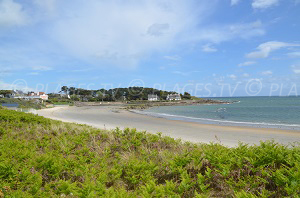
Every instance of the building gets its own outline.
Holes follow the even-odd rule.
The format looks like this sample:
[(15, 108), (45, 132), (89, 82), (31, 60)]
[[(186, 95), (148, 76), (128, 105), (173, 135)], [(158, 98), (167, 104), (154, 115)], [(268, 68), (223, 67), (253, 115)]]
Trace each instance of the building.
[(169, 101), (173, 100), (177, 100), (175, 101), (180, 100), (181, 100), (181, 98), (180, 94), (168, 94), (167, 96), (167, 100), (171, 100)]
[(27, 99), (27, 100), (32, 99), (37, 99), (48, 100), (48, 95), (43, 92), (30, 92), (26, 95), (15, 95), (11, 98)]
[(28, 93), (29, 99), (33, 98), (31, 99), (37, 99), (48, 100), (48, 96), (49, 95), (45, 94), (45, 92), (30, 92)]
[(45, 92), (30, 92), (29, 91), (28, 96), (38, 96), (45, 95)]
[(159, 96), (157, 94), (153, 95), (155, 94), (148, 94), (148, 101), (158, 101), (159, 100)]
[(11, 93), (4, 95), (8, 98), (15, 98), (16, 96), (16, 95), (15, 91), (12, 91)]
[(43, 100), (48, 100), (48, 95), (44, 93), (44, 94), (38, 96)]

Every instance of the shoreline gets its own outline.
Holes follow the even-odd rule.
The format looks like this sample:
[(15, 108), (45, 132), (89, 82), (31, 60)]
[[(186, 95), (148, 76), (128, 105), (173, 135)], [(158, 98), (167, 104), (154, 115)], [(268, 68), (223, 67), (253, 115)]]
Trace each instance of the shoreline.
[(209, 99), (204, 99), (202, 100), (190, 100), (172, 101), (167, 101), (163, 102), (159, 101), (151, 102), (142, 102), (128, 103), (124, 104), (124, 106), (123, 108), (127, 110), (141, 110), (148, 109), (156, 107), (171, 106), (185, 106), (202, 105), (206, 105), (225, 104), (231, 104), (237, 102), (237, 101), (228, 102), (230, 101), (213, 100)]
[(300, 125), (296, 124), (284, 124), (268, 123), (260, 122), (262, 123), (256, 122), (237, 121), (227, 120), (218, 120), (207, 118), (202, 118), (187, 116), (171, 114), (164, 113), (148, 112), (144, 111), (144, 109), (142, 110), (127, 110), (133, 113), (154, 117), (167, 119), (168, 120), (177, 120), (187, 122), (191, 122), (200, 124), (204, 124), (220, 126), (227, 126), (232, 127), (230, 126), (243, 127), (257, 128), (268, 129), (274, 129), (285, 130), (296, 131), (300, 131)]
[(300, 142), (300, 130), (288, 130), (268, 128), (256, 128), (236, 126), (224, 126), (208, 124), (202, 124), (194, 122), (190, 122), (179, 120), (172, 120), (134, 113), (120, 108), (121, 106), (96, 106), (73, 107), (65, 106), (63, 107), (56, 107), (48, 109), (38, 110), (36, 114), (49, 118), (66, 122), (70, 122), (90, 125), (97, 128), (111, 130), (117, 127), (121, 129), (127, 128), (135, 128), (139, 131), (146, 131), (150, 133), (155, 133), (162, 132), (162, 134), (175, 138), (179, 138), (183, 140), (198, 143), (207, 143), (214, 142), (223, 144), (223, 145), (232, 147), (237, 146), (239, 142), (253, 145), (254, 144), (259, 144), (260, 141), (272, 140), (287, 145), (296, 142)]

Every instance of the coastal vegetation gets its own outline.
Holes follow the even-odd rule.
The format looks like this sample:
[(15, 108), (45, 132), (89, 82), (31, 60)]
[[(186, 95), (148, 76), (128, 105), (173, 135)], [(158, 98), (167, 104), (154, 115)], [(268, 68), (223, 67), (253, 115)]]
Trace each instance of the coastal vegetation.
[(253, 146), (242, 144), (234, 148), (229, 148), (216, 143), (206, 144), (195, 144), (164, 136), (160, 133), (154, 134), (139, 132), (134, 129), (117, 129), (110, 131), (98, 129), (85, 125), (61, 122), (30, 114), (0, 108), (0, 197), (299, 197), (300, 191), (300, 143), (286, 146), (271, 141), (265, 142)]
[[(179, 94), (174, 91), (168, 91), (160, 90), (152, 88), (140, 87), (117, 88), (105, 90), (107, 89), (88, 90), (81, 88), (70, 87), (66, 86), (62, 86), (60, 93), (62, 94), (57, 94), (53, 93), (49, 95), (50, 100), (60, 98), (61, 95), (64, 95), (66, 99), (69, 95), (69, 100), (76, 101), (87, 101), (91, 102), (100, 101), (122, 101), (126, 100), (127, 101), (148, 100), (148, 96), (149, 94), (153, 95), (157, 95), (162, 101), (167, 99), (168, 94)], [(180, 94), (181, 98), (185, 100), (189, 100), (193, 98), (188, 92), (184, 92), (184, 94)]]
[(13, 93), (13, 91), (11, 90), (0, 90), (0, 95), (3, 95), (1, 96), (6, 97)]
[(44, 103), (40, 100), (26, 100), (22, 99), (8, 98), (0, 98), (0, 105), (6, 106), (4, 105), (9, 104), (14, 104), (19, 108), (25, 108), (40, 109), (45, 108), (45, 103)]
[[(167, 91), (159, 90), (151, 88), (140, 87), (118, 88), (106, 90), (105, 89), (93, 90), (88, 90), (80, 88), (62, 86), (60, 93), (52, 93), (48, 94), (48, 100), (34, 99), (14, 98), (14, 90), (0, 90), (0, 94), (3, 98), (0, 98), (0, 105), (7, 106), (13, 106), (14, 108), (25, 109), (39, 109), (51, 107), (55, 105), (83, 106), (90, 105), (119, 105), (123, 106), (126, 110), (139, 109), (145, 109), (156, 106), (192, 105), (203, 104), (209, 103), (210, 104), (221, 103), (225, 102), (207, 99), (203, 99), (192, 96), (188, 92), (184, 92), (184, 94), (179, 94), (175, 92), (171, 91)], [(173, 94), (177, 95), (183, 100), (167, 100), (168, 95), (172, 95)], [(149, 101), (148, 98), (149, 95), (158, 97), (158, 101)]]

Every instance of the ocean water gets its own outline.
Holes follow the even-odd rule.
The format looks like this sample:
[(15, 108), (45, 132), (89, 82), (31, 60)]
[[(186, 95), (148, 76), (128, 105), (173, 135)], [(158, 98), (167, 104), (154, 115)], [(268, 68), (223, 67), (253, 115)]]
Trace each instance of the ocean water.
[(165, 106), (152, 108), (139, 112), (140, 113), (158, 117), (176, 120), (182, 120), (207, 124), (214, 124), (228, 126), (243, 126), (265, 128), (277, 128), (293, 130), (300, 130), (300, 97), (234, 97), (230, 98), (210, 98), (213, 99), (234, 102), (230, 104), (197, 105), (189, 106)]

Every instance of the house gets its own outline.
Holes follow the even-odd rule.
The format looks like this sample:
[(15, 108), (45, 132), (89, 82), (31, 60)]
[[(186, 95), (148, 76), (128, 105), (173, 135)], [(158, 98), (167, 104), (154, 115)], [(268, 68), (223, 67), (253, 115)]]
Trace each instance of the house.
[(49, 95), (45, 94), (45, 92), (29, 92), (28, 95), (29, 99), (37, 99), (48, 100), (48, 96)]
[(159, 96), (157, 94), (153, 95), (155, 94), (148, 94), (148, 101), (158, 101), (159, 100)]
[(9, 98), (15, 98), (16, 97), (16, 93), (13, 91), (12, 93), (6, 94), (6, 97)]
[(14, 90), (13, 93), (15, 93), (15, 96), (23, 96), (24, 94), (24, 92), (20, 90)]
[(11, 94), (10, 94), (6, 97), (13, 98), (20, 98), (24, 96), (24, 92), (20, 90), (13, 90), (12, 89)]
[(28, 94), (26, 95), (16, 95), (16, 93), (13, 97), (13, 98), (26, 99), (26, 100), (33, 99), (37, 99), (48, 100), (48, 95), (43, 92), (28, 92)]
[(171, 100), (169, 101), (174, 100), (181, 100), (181, 98), (180, 94), (168, 94), (167, 96), (167, 100)]
[(48, 100), (48, 95), (44, 93), (38, 96), (43, 100)]
[(48, 95), (44, 93), (46, 92), (38, 92), (34, 94), (36, 95), (34, 96), (38, 96), (40, 99), (44, 100), (48, 100)]

